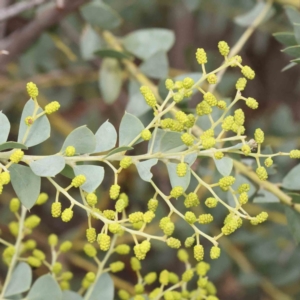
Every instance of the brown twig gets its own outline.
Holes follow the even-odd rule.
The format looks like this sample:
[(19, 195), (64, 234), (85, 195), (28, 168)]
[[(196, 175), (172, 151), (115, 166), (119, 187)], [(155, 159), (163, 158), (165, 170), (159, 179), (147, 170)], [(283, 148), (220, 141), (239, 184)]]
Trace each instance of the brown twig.
[(0, 41), (0, 49), (4, 49), (8, 51), (10, 55), (0, 57), (0, 70), (3, 71), (5, 70), (7, 64), (12, 61), (16, 58), (28, 48), (32, 43), (38, 39), (43, 32), (54, 25), (58, 23), (67, 15), (89, 1), (90, 0), (65, 0), (63, 9), (58, 9), (54, 6), (37, 15), (36, 18), (23, 28), (19, 30), (14, 32), (6, 38)]

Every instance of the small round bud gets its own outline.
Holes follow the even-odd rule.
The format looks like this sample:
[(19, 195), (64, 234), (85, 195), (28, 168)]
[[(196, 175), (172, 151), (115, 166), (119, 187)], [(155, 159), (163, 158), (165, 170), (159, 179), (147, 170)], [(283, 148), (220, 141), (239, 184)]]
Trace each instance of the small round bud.
[(37, 205), (41, 205), (45, 203), (47, 202), (45, 201), (47, 201), (49, 197), (47, 193), (40, 193), (36, 202)]
[(108, 251), (110, 247), (111, 240), (110, 236), (104, 233), (100, 233), (99, 235), (98, 233), (97, 241), (99, 245), (100, 249), (100, 250), (104, 251)]
[(86, 196), (86, 200), (88, 204), (92, 207), (96, 205), (97, 203), (97, 195), (94, 193), (88, 193)]
[(187, 171), (187, 164), (185, 163), (179, 163), (176, 168), (176, 172), (179, 177), (184, 177), (186, 175)]
[(173, 188), (172, 189), (170, 193), (170, 196), (176, 199), (182, 195), (184, 191), (182, 187), (181, 186), (177, 186)]
[(54, 202), (53, 204), (52, 202), (51, 211), (52, 217), (56, 218), (60, 217), (61, 213), (61, 203), (59, 202)]
[(19, 210), (20, 206), (20, 202), (18, 198), (12, 198), (10, 202), (10, 203), (9, 207), (11, 212), (15, 213)]
[(191, 224), (195, 223), (197, 218), (196, 217), (194, 213), (190, 211), (189, 211), (185, 213), (185, 220), (190, 224)]
[(157, 278), (157, 274), (155, 272), (151, 272), (147, 274), (146, 274), (144, 278), (145, 283), (148, 285), (150, 285), (155, 282)]
[(265, 168), (261, 166), (262, 167), (259, 167), (256, 169), (256, 173), (260, 180), (264, 181), (267, 180), (268, 176), (267, 172)]
[(290, 158), (295, 159), (299, 159), (300, 157), (300, 150), (291, 150), (290, 153)]
[(193, 251), (194, 249), (194, 256), (197, 261), (199, 261), (203, 260), (204, 254), (204, 249), (202, 245), (195, 245)]
[(174, 87), (174, 83), (172, 79), (166, 79), (165, 84), (167, 90), (172, 90)]
[(187, 239), (186, 237), (185, 243), (185, 247), (189, 248), (190, 247), (195, 243), (195, 238), (193, 237), (188, 237)]
[(177, 253), (177, 256), (179, 260), (185, 263), (187, 263), (188, 262), (189, 256), (186, 250), (184, 249), (179, 249)]
[(148, 202), (147, 206), (149, 210), (153, 210), (151, 211), (155, 212), (158, 206), (158, 200), (156, 199), (150, 199)]
[(198, 220), (200, 224), (208, 224), (212, 222), (213, 220), (213, 216), (210, 214), (202, 214), (200, 215)]
[(121, 244), (117, 246), (116, 245), (115, 252), (121, 255), (124, 255), (129, 254), (130, 250), (130, 246), (129, 246), (126, 244)]
[(110, 198), (114, 200), (118, 198), (120, 191), (120, 186), (117, 184), (113, 184), (110, 188), (109, 195), (110, 193)]
[(67, 208), (62, 212), (61, 217), (62, 221), (65, 222), (69, 222), (73, 217), (73, 210), (71, 208)]
[(257, 109), (258, 107), (258, 103), (254, 98), (248, 97), (246, 101), (246, 105), (250, 108), (253, 109)]
[(214, 155), (215, 159), (219, 160), (223, 158), (224, 156), (224, 154), (220, 151), (218, 151), (214, 153)]
[(33, 267), (37, 268), (41, 266), (42, 262), (38, 259), (35, 257), (31, 256), (30, 255), (27, 259), (28, 264)]
[(208, 80), (206, 81), (210, 84), (216, 84), (217, 82), (217, 76), (213, 73), (211, 74), (209, 74), (206, 79)]
[(110, 264), (110, 269), (112, 273), (114, 273), (122, 271), (124, 269), (125, 265), (123, 262), (119, 261), (115, 262)]
[(184, 77), (183, 83), (182, 81), (183, 86), (185, 89), (189, 89), (192, 88), (193, 84), (194, 86), (194, 80), (192, 78), (188, 77), (186, 77), (185, 79)]
[(191, 134), (187, 133), (183, 133), (185, 134), (181, 135), (181, 139), (184, 144), (188, 146), (192, 146), (194, 143), (194, 138)]
[(50, 234), (48, 238), (48, 244), (53, 247), (54, 247), (56, 246), (58, 242), (58, 238), (56, 234)]
[(27, 83), (26, 87), (28, 95), (33, 99), (34, 99), (38, 96), (39, 92), (37, 87), (36, 84), (32, 83), (34, 82), (31, 82)]
[(32, 255), (33, 253), (33, 256), (42, 261), (44, 261), (46, 257), (44, 253), (45, 252), (40, 251), (42, 250), (34, 249)]
[(76, 188), (80, 187), (82, 185), (86, 182), (86, 178), (85, 176), (81, 174), (82, 175), (78, 175), (74, 178), (73, 179), (71, 183), (72, 186)]
[(182, 281), (184, 282), (188, 282), (193, 278), (194, 272), (192, 269), (188, 269), (190, 270), (186, 270), (182, 275)]
[(65, 151), (65, 155), (69, 157), (74, 156), (76, 152), (76, 150), (74, 146), (69, 146), (67, 147), (66, 147)]
[(163, 272), (162, 270), (159, 276), (159, 282), (163, 285), (168, 285), (169, 281), (169, 272), (167, 270), (163, 270)]
[(272, 166), (273, 165), (273, 161), (271, 157), (268, 157), (264, 162), (265, 166), (268, 167)]
[(52, 268), (52, 272), (57, 275), (58, 274), (61, 272), (62, 268), (62, 264), (59, 262), (55, 262)]
[(131, 157), (124, 157), (120, 162), (120, 166), (121, 168), (126, 169), (132, 164), (132, 160)]
[(131, 265), (131, 267), (133, 271), (137, 271), (141, 270), (141, 264), (139, 260), (135, 257), (131, 257), (130, 263)]
[(255, 130), (254, 137), (257, 144), (262, 144), (264, 140), (264, 132), (259, 128), (258, 128)]
[(224, 41), (220, 41), (218, 44), (218, 48), (221, 55), (224, 56), (228, 56), (230, 49), (230, 48), (226, 42)]
[(213, 246), (210, 251), (210, 255), (211, 259), (215, 259), (219, 258), (221, 251), (219, 247), (217, 246)]
[(196, 52), (196, 59), (199, 64), (206, 64), (207, 62), (207, 56), (205, 50), (202, 48), (198, 48)]
[(146, 141), (150, 140), (152, 136), (152, 134), (150, 130), (146, 129), (142, 130), (141, 134), (141, 138)]
[(89, 243), (93, 243), (96, 239), (96, 229), (94, 228), (90, 228), (86, 229), (86, 237)]
[(62, 243), (59, 248), (59, 251), (65, 253), (69, 251), (72, 247), (72, 242), (68, 241), (66, 241)]
[(18, 163), (21, 161), (24, 155), (24, 152), (22, 150), (18, 149), (14, 151), (10, 156), (10, 161), (17, 164)]
[(181, 247), (181, 244), (180, 240), (176, 239), (176, 238), (171, 237), (166, 240), (167, 245), (171, 248), (177, 249)]
[(242, 91), (245, 89), (247, 83), (247, 79), (242, 77), (243, 78), (239, 78), (236, 83), (236, 89)]
[(121, 300), (129, 300), (130, 298), (130, 294), (126, 291), (121, 289), (120, 291), (119, 289), (118, 295)]
[(95, 247), (93, 245), (89, 244), (85, 244), (84, 248), (83, 249), (86, 255), (90, 257), (95, 257), (97, 255), (97, 251)]
[(218, 200), (216, 198), (210, 197), (206, 199), (205, 204), (208, 208), (213, 208), (217, 206), (218, 202)]
[(248, 66), (243, 66), (241, 70), (242, 73), (246, 78), (251, 80), (255, 78), (255, 72)]
[(32, 215), (25, 219), (24, 224), (25, 227), (29, 229), (33, 229), (39, 225), (41, 220), (41, 218), (36, 215)]
[(58, 109), (59, 111), (60, 105), (57, 101), (52, 101), (54, 102), (51, 102), (45, 106), (44, 110), (47, 115), (48, 113), (48, 115), (53, 113), (57, 111)]

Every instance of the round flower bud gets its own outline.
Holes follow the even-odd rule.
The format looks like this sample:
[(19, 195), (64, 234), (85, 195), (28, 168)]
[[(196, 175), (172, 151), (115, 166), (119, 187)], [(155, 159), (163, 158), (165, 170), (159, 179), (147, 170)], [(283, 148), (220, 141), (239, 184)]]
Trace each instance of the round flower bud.
[(114, 273), (122, 271), (124, 269), (125, 265), (123, 262), (119, 261), (115, 262), (110, 264), (110, 269), (112, 273)]
[(148, 285), (150, 285), (155, 282), (157, 278), (157, 274), (155, 272), (151, 272), (147, 274), (146, 274), (144, 278), (145, 283)]
[(155, 212), (158, 206), (158, 201), (157, 199), (153, 199), (153, 198), (149, 200), (147, 204), (148, 209), (153, 211), (154, 212)]
[(194, 213), (190, 211), (189, 211), (185, 213), (185, 220), (190, 224), (191, 224), (195, 223), (197, 218), (196, 217)]
[(181, 186), (177, 186), (173, 188), (172, 189), (170, 193), (170, 196), (176, 199), (182, 195), (184, 191), (182, 187)]
[(95, 257), (97, 255), (97, 251), (95, 247), (93, 245), (89, 244), (85, 244), (84, 248), (83, 249), (86, 255), (90, 257)]
[(193, 84), (194, 86), (194, 80), (192, 78), (188, 77), (184, 78), (182, 82), (183, 86), (185, 89), (189, 89), (192, 88)]
[(258, 107), (258, 103), (254, 98), (250, 97), (248, 97), (246, 101), (246, 105), (250, 108), (253, 109), (257, 109)]
[(248, 184), (241, 184), (238, 188), (238, 190), (237, 190), (239, 194), (243, 193), (244, 192), (248, 192), (250, 189), (250, 185)]
[(173, 222), (170, 222), (166, 223), (163, 229), (164, 234), (168, 236), (171, 236), (173, 233), (175, 229), (175, 226)]
[(164, 285), (168, 285), (169, 281), (169, 272), (167, 270), (163, 270), (163, 272), (162, 270), (159, 276), (159, 280), (160, 284)]
[(198, 48), (196, 52), (196, 59), (199, 64), (206, 64), (207, 62), (207, 56), (205, 50), (202, 48)]
[[(144, 286), (141, 284), (136, 284), (134, 287), (135, 293), (138, 294), (142, 294), (144, 291)], [(143, 297), (144, 298), (140, 298), (141, 300), (145, 298)], [(139, 300), (139, 297), (138, 299)]]
[(122, 289), (120, 291), (119, 289), (118, 295), (121, 300), (129, 300), (130, 298), (130, 294), (126, 291)]
[(239, 78), (236, 83), (236, 89), (242, 91), (245, 89), (247, 83), (247, 79), (242, 77), (243, 78)]
[(193, 237), (188, 237), (187, 239), (186, 237), (185, 243), (185, 247), (189, 248), (190, 247), (195, 243), (195, 238)]
[(196, 267), (196, 271), (199, 276), (205, 276), (209, 270), (210, 269), (210, 265), (208, 263), (204, 262), (201, 262), (197, 264)]
[(42, 250), (34, 249), (32, 254), (34, 254), (32, 255), (41, 261), (44, 261), (46, 257), (44, 253), (45, 252), (40, 251)]
[(246, 204), (248, 201), (248, 194), (245, 192), (244, 192), (240, 194), (239, 199), (239, 203), (242, 205)]
[(24, 152), (22, 150), (18, 149), (14, 151), (10, 156), (10, 161), (17, 164), (18, 163), (21, 161), (24, 155)]
[(146, 129), (142, 130), (141, 134), (141, 138), (146, 141), (150, 140), (152, 136), (152, 134), (150, 130)]
[(29, 256), (27, 259), (28, 264), (33, 267), (37, 268), (41, 266), (42, 262), (37, 258), (32, 256)]
[(131, 267), (133, 271), (137, 271), (141, 270), (141, 264), (139, 260), (135, 257), (131, 257), (130, 263), (131, 265)]
[(264, 162), (265, 166), (268, 167), (272, 166), (273, 165), (273, 161), (271, 157), (268, 157)]
[(86, 177), (83, 175), (79, 175), (74, 178), (73, 179), (71, 183), (71, 185), (75, 187), (76, 188), (80, 187), (82, 185), (86, 182)]
[(234, 114), (234, 118), (235, 122), (238, 126), (242, 126), (244, 124), (245, 120), (245, 116), (243, 111), (241, 110), (243, 109), (238, 109), (236, 110), (235, 110)]
[(219, 247), (217, 246), (213, 246), (210, 251), (210, 255), (211, 259), (215, 259), (219, 258), (221, 251)]
[(255, 130), (254, 137), (257, 144), (262, 144), (264, 140), (264, 132), (259, 128), (258, 128)]
[(26, 87), (28, 95), (33, 99), (34, 99), (38, 96), (39, 92), (37, 87), (36, 84), (32, 83), (34, 82), (31, 82), (27, 83)]
[(227, 191), (231, 185), (233, 185), (235, 181), (235, 178), (232, 176), (226, 176), (224, 177), (219, 180), (219, 184), (220, 188), (224, 191)]
[(208, 80), (206, 81), (210, 84), (216, 84), (217, 82), (217, 76), (213, 73), (211, 74), (209, 74), (206, 79)]
[(189, 256), (186, 250), (184, 249), (179, 249), (177, 253), (177, 256), (179, 260), (185, 263), (187, 263), (188, 262)]
[(116, 245), (115, 252), (121, 255), (124, 255), (129, 254), (130, 250), (130, 246), (126, 244), (121, 244), (117, 246)]
[(172, 90), (174, 87), (174, 83), (172, 79), (166, 79), (165, 84), (167, 90)]
[(59, 251), (65, 253), (69, 251), (72, 247), (72, 242), (68, 241), (66, 241), (62, 243), (59, 248)]
[(246, 78), (251, 80), (255, 78), (255, 72), (248, 66), (243, 66), (241, 70), (242, 73)]
[(197, 282), (197, 286), (203, 289), (206, 287), (208, 280), (208, 278), (206, 278), (200, 277), (198, 281)]
[(256, 169), (256, 173), (260, 180), (264, 181), (267, 180), (268, 176), (267, 172), (265, 168), (261, 166), (262, 167), (259, 167)]
[(109, 224), (108, 228), (109, 232), (113, 233), (114, 234), (118, 234), (123, 232), (121, 225), (118, 223), (111, 223), (113, 224)]
[(0, 174), (0, 184), (3, 185), (8, 185), (6, 184), (10, 183), (10, 173), (5, 171), (1, 173)]
[(110, 198), (114, 200), (116, 200), (118, 198), (120, 191), (120, 186), (117, 184), (113, 184), (110, 188), (109, 195), (110, 193)]
[(181, 244), (180, 240), (176, 239), (176, 238), (171, 237), (166, 240), (167, 245), (171, 248), (177, 249), (181, 247)]
[(86, 237), (89, 243), (93, 243), (96, 239), (96, 229), (94, 228), (90, 228), (86, 229)]
[(126, 206), (126, 204), (124, 200), (122, 199), (118, 199), (116, 202), (115, 206), (115, 210), (119, 213), (123, 212)]
[(33, 229), (39, 225), (41, 220), (41, 218), (36, 215), (32, 215), (25, 219), (24, 224), (25, 227), (29, 229)]
[(104, 233), (100, 233), (99, 235), (98, 233), (97, 241), (99, 245), (100, 249), (100, 250), (104, 251), (108, 251), (110, 247), (111, 240), (110, 236)]
[(143, 221), (145, 223), (149, 223), (154, 219), (155, 215), (153, 211), (150, 210), (148, 211), (145, 213), (144, 212)]
[(51, 211), (52, 217), (56, 218), (60, 217), (61, 213), (61, 203), (59, 202), (54, 202), (53, 204), (52, 202)]
[(247, 144), (246, 144), (242, 146), (241, 150), (244, 154), (246, 156), (250, 154), (251, 153), (251, 149), (249, 145)]
[(44, 110), (47, 115), (48, 113), (48, 115), (53, 113), (57, 111), (58, 109), (59, 111), (60, 105), (57, 101), (52, 101), (54, 102), (51, 102), (45, 106)]
[(230, 49), (230, 48), (226, 42), (224, 41), (220, 41), (218, 44), (218, 48), (221, 55), (224, 56), (228, 56)]
[(242, 63), (242, 57), (238, 55), (236, 55), (230, 59), (231, 63), (231, 67), (235, 67)]
[(132, 223), (143, 222), (144, 218), (144, 214), (141, 212), (136, 212), (129, 214), (129, 222)]
[(64, 271), (61, 275), (62, 280), (63, 280), (67, 281), (72, 279), (73, 277), (73, 273), (69, 271), (65, 272)]
[(88, 204), (92, 207), (96, 205), (97, 203), (97, 195), (94, 193), (88, 193), (86, 196), (86, 200)]
[(132, 160), (131, 157), (124, 157), (120, 162), (120, 166), (121, 168), (126, 169), (132, 164)]
[(115, 211), (111, 210), (104, 210), (103, 212), (103, 216), (108, 219), (110, 220), (114, 220), (115, 218)]
[(10, 203), (9, 207), (11, 212), (15, 213), (19, 210), (20, 206), (20, 202), (18, 198), (12, 198), (10, 202)]
[(203, 260), (204, 254), (204, 249), (202, 245), (195, 245), (193, 251), (194, 249), (194, 256), (197, 261), (199, 261)]
[(62, 212), (61, 217), (62, 221), (65, 222), (69, 222), (73, 217), (73, 210), (71, 208), (67, 208)]
[(54, 247), (56, 246), (58, 242), (58, 238), (56, 234), (50, 234), (48, 238), (48, 244), (53, 247)]
[(295, 159), (299, 159), (300, 157), (300, 150), (291, 150), (290, 153), (290, 158)]
[(19, 228), (19, 223), (14, 221), (12, 222), (11, 222), (8, 224), (9, 230), (12, 235), (16, 237), (18, 236)]
[(52, 268), (52, 272), (57, 275), (58, 274), (61, 272), (62, 268), (62, 264), (59, 262), (55, 262)]
[(74, 156), (76, 152), (76, 150), (74, 146), (69, 146), (67, 147), (66, 147), (65, 151), (65, 155), (69, 157)]
[(208, 208), (213, 208), (217, 206), (218, 202), (218, 200), (216, 198), (210, 197), (206, 199), (205, 204)]
[(27, 240), (24, 244), (24, 249), (27, 250), (34, 250), (32, 249), (36, 248), (36, 241), (32, 239)]
[(184, 177), (186, 175), (187, 171), (187, 164), (185, 163), (179, 163), (176, 168), (176, 172), (179, 177)]
[(40, 193), (36, 202), (37, 205), (41, 205), (45, 203), (47, 202), (45, 201), (47, 201), (49, 197), (47, 193)]
[(194, 207), (198, 206), (200, 202), (199, 201), (197, 194), (193, 192), (192, 192), (188, 194), (184, 202), (184, 204), (187, 208)]
[(220, 109), (225, 110), (227, 107), (227, 103), (223, 100), (219, 100), (217, 103), (217, 107)]
[(213, 221), (213, 216), (210, 214), (202, 214), (199, 216), (199, 220), (198, 220), (200, 224), (207, 224)]
[(64, 280), (60, 281), (59, 285), (62, 291), (66, 290), (70, 290), (70, 283), (67, 281)]
[(172, 284), (177, 284), (179, 282), (179, 278), (177, 274), (173, 272), (169, 272), (169, 283)]
[(210, 105), (211, 106), (216, 106), (217, 104), (217, 100), (216, 98), (212, 93), (208, 92), (204, 94), (204, 101)]
[(192, 269), (188, 269), (190, 270), (186, 270), (182, 275), (182, 281), (184, 282), (188, 282), (193, 278), (194, 272)]
[(218, 151), (214, 153), (214, 155), (215, 159), (219, 160), (223, 158), (224, 156), (224, 154), (220, 151)]
[(194, 143), (194, 138), (191, 134), (187, 133), (183, 133), (185, 134), (181, 135), (181, 139), (184, 144), (188, 146), (192, 146)]

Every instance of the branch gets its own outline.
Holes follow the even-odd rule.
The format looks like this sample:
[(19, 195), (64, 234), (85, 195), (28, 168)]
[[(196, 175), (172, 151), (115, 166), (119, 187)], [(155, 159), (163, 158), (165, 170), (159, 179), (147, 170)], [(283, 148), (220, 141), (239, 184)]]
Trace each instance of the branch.
[(0, 10), (0, 22), (2, 22), (15, 16), (18, 15), (24, 11), (32, 8), (45, 2), (47, 1), (45, 0), (28, 0), (30, 1), (26, 1), (14, 4), (14, 5), (9, 6), (6, 8)]
[(36, 18), (23, 28), (22, 29), (12, 33), (11, 35), (4, 39), (0, 43), (0, 49), (4, 49), (10, 53), (6, 56), (0, 56), (0, 71), (4, 71), (8, 63), (12, 61), (25, 51), (41, 36), (43, 32), (59, 22), (67, 15), (77, 9), (82, 5), (90, 1), (88, 0), (65, 0), (63, 9), (57, 9), (56, 5), (37, 15)]

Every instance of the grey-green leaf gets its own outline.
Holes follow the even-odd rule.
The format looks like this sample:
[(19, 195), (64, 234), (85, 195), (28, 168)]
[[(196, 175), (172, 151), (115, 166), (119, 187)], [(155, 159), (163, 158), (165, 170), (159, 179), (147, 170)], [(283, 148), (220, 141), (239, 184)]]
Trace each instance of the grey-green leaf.
[[(119, 146), (128, 146), (141, 132), (144, 128), (144, 126), (140, 120), (135, 116), (126, 112), (125, 113), (121, 121), (119, 131)], [(135, 144), (142, 141), (143, 140), (139, 139), (133, 144)]]
[(117, 148), (116, 148), (110, 151), (104, 158), (106, 158), (114, 154), (130, 150), (134, 149), (131, 147), (126, 146), (122, 146)]
[(5, 143), (7, 140), (10, 130), (10, 123), (8, 119), (5, 114), (2, 113), (2, 111), (0, 111), (0, 129), (1, 127), (0, 134), (0, 144)]
[(227, 157), (223, 157), (223, 158), (218, 160), (214, 158), (214, 161), (216, 165), (217, 170), (218, 170), (221, 175), (226, 176), (230, 175), (231, 172), (233, 167), (233, 160), (231, 158)]
[(292, 46), (297, 45), (297, 40), (296, 42), (295, 36), (293, 32), (278, 32), (273, 34), (274, 38), (281, 43), (286, 46)]
[(99, 79), (99, 87), (104, 101), (108, 104), (112, 104), (118, 97), (119, 96), (123, 81), (123, 77), (122, 72), (119, 61), (117, 59), (113, 58), (106, 58), (101, 61), (103, 62), (102, 63), (100, 68)]
[(287, 206), (285, 206), (285, 212), (288, 225), (288, 227), (296, 243), (299, 244), (300, 240), (300, 214), (293, 209)]
[(30, 163), (30, 167), (35, 174), (42, 177), (53, 177), (59, 173), (64, 169), (65, 165), (65, 160), (62, 156), (56, 155), (52, 155), (32, 162)]
[(83, 298), (77, 293), (72, 291), (66, 290), (64, 292), (63, 290), (62, 296), (62, 300), (83, 300)]
[(136, 81), (132, 79), (129, 82), (129, 100), (126, 109), (127, 112), (136, 116), (140, 116), (152, 109), (151, 108), (146, 102), (144, 98), (140, 92), (140, 84)]
[(0, 145), (0, 151), (3, 151), (9, 149), (22, 149), (26, 150), (29, 148), (23, 144), (15, 142), (6, 142)]
[(177, 163), (168, 163), (167, 166), (169, 176), (172, 188), (177, 186), (181, 186), (184, 190), (185, 191), (188, 187), (190, 182), (191, 176), (190, 168), (187, 169), (187, 172), (185, 176), (183, 177), (179, 177), (176, 172)]
[(272, 193), (264, 189), (260, 189), (262, 190), (259, 190), (257, 195), (254, 199), (253, 202), (256, 203), (278, 203), (280, 202), (279, 198)]
[(285, 11), (291, 24), (293, 25), (295, 23), (300, 23), (300, 14), (298, 10), (291, 6), (285, 6)]
[(111, 7), (100, 1), (92, 1), (92, 2), (86, 5), (81, 8), (81, 13), (84, 19), (91, 25), (100, 27), (100, 28), (109, 30), (117, 27), (121, 24), (122, 20), (118, 13), (112, 9), (111, 8)]
[(181, 151), (187, 148), (186, 145), (182, 142), (181, 137), (181, 133), (175, 132), (165, 132), (165, 133), (162, 137), (160, 143), (160, 151), (163, 152), (176, 152)]
[(136, 163), (136, 165), (138, 172), (140, 176), (143, 180), (148, 182), (152, 180), (153, 175), (151, 172), (151, 170), (152, 166), (156, 165), (158, 161), (158, 159), (150, 159), (148, 160)]
[(100, 166), (88, 165), (80, 165), (74, 167), (74, 172), (76, 176), (81, 174), (86, 176), (86, 182), (80, 187), (86, 192), (90, 193), (96, 190), (102, 182), (104, 177), (104, 168)]
[(89, 288), (85, 297), (84, 296), (84, 300), (100, 300), (98, 299), (113, 300), (114, 298), (114, 286), (113, 282), (111, 278), (107, 273), (103, 273), (93, 285)]
[(29, 210), (34, 205), (40, 193), (41, 178), (35, 174), (33, 172), (29, 167), (17, 164), (13, 164), (9, 169), (10, 170), (11, 180), (12, 185), (17, 196), (25, 207)]
[(281, 51), (287, 54), (295, 57), (299, 57), (300, 55), (300, 45), (295, 45), (297, 46), (291, 46), (286, 48), (282, 50)]
[(80, 40), (80, 50), (82, 58), (86, 60), (90, 60), (95, 58), (95, 51), (96, 51), (104, 47), (104, 42), (97, 33), (90, 25), (86, 25), (81, 35)]
[(299, 164), (293, 168), (283, 179), (282, 183), (282, 187), (289, 190), (300, 190), (300, 182), (299, 178), (300, 174), (300, 164)]
[(167, 77), (168, 73), (169, 66), (168, 59), (166, 52), (160, 51), (153, 55), (143, 62), (140, 66), (140, 71), (146, 75), (152, 78), (160, 79), (165, 78)]
[(153, 133), (152, 136), (150, 140), (149, 139), (148, 148), (148, 152), (149, 152), (152, 145), (154, 143), (153, 147), (152, 148), (152, 153), (155, 153), (160, 151), (161, 140), (165, 133), (165, 131), (159, 128), (158, 128), (155, 136)]
[(143, 29), (135, 31), (127, 35), (123, 40), (123, 44), (126, 50), (130, 52), (139, 58), (144, 60), (149, 58), (156, 53), (160, 51), (168, 52), (173, 45), (175, 41), (175, 37), (173, 32), (166, 29), (153, 28), (151, 29)]
[(124, 52), (118, 51), (111, 49), (103, 49), (101, 50), (95, 51), (94, 54), (100, 57), (105, 58), (125, 59), (128, 59), (132, 57), (128, 54)]
[(4, 295), (5, 297), (9, 297), (15, 295), (28, 291), (31, 285), (32, 277), (32, 272), (31, 268), (28, 264), (24, 262), (20, 262), (16, 267), (13, 272), (10, 280)]
[[(18, 137), (18, 143), (22, 143), (28, 147), (30, 147), (41, 143), (50, 137), (50, 124), (46, 115), (44, 115), (36, 120), (30, 127), (30, 130), (25, 142), (23, 140), (28, 127), (25, 123), (25, 118), (29, 116), (32, 116), (34, 111), (35, 105), (34, 101), (31, 99), (29, 100), (28, 100), (23, 109), (23, 111), (21, 117), (19, 130)], [(40, 107), (37, 111), (37, 115), (43, 111)]]
[(77, 155), (78, 154), (93, 153), (95, 149), (96, 145), (96, 139), (93, 133), (90, 129), (85, 126), (81, 126), (73, 130), (67, 137), (62, 147), (61, 152), (64, 152), (67, 147), (71, 146), (75, 147)]
[(96, 142), (96, 146), (94, 152), (94, 153), (107, 151), (115, 147), (117, 139), (117, 133), (113, 125), (107, 120), (106, 122), (101, 125), (95, 134)]
[[(257, 4), (249, 11), (242, 15), (238, 16), (234, 18), (235, 23), (243, 27), (245, 27), (250, 26), (253, 22), (253, 21), (257, 16), (257, 15), (261, 13), (261, 12), (264, 8), (266, 4), (263, 2), (257, 2)], [(270, 8), (266, 16), (264, 18), (263, 22), (267, 21), (270, 18), (274, 15), (275, 11), (276, 10), (272, 7)]]
[(50, 275), (48, 274), (40, 277), (36, 280), (28, 294), (25, 300), (62, 300), (62, 293), (58, 284), (54, 278)]

